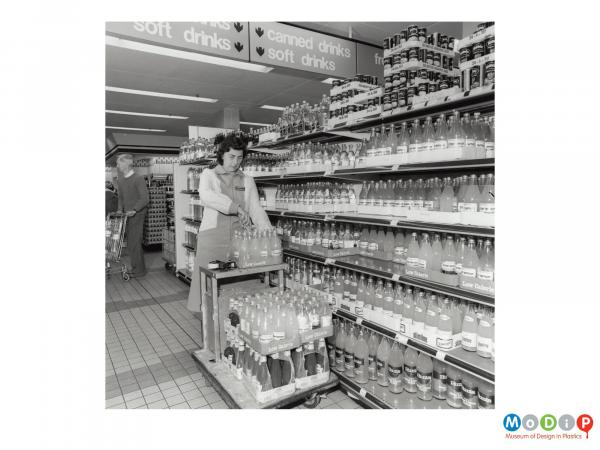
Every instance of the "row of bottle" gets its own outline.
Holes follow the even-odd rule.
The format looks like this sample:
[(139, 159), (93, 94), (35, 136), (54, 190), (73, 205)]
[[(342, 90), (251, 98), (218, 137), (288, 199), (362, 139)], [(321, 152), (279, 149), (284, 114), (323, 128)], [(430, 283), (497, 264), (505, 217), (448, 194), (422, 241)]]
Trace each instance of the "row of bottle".
[(382, 214), (394, 214), (396, 208), (415, 210), (449, 212), (479, 212), (490, 214), (495, 213), (495, 176), (491, 174), (477, 176), (473, 174), (454, 178), (406, 179), (388, 180), (364, 182), (357, 197), (355, 185), (325, 182), (314, 182), (297, 185), (278, 185), (275, 197), (275, 205), (277, 209), (298, 210), (313, 206), (320, 212), (357, 212), (361, 206), (379, 207)]
[(257, 342), (267, 344), (274, 340), (293, 339), (301, 333), (311, 330), (330, 326), (332, 322), (332, 311), (327, 296), (313, 291), (309, 292), (301, 289), (292, 289), (280, 294), (268, 293), (249, 296), (238, 296), (229, 300), (229, 316), (232, 326), (237, 327), (239, 323), (239, 331), (252, 338)]
[(189, 223), (186, 222), (184, 226), (185, 240), (185, 244), (195, 249), (197, 244), (197, 236), (199, 232), (200, 225)]
[(189, 163), (204, 158), (213, 157), (216, 150), (212, 140), (199, 137), (197, 138), (191, 138), (183, 142), (180, 146), (180, 150), (178, 159), (180, 163)]
[(196, 167), (190, 167), (187, 171), (186, 179), (187, 181), (187, 191), (199, 191), (200, 180), (201, 174), (204, 168)]
[(442, 180), (438, 178), (407, 180), (391, 180), (364, 182), (359, 195), (358, 202), (360, 206), (372, 206), (386, 208), (407, 208), (411, 210), (419, 210), (449, 212), (483, 212), (492, 215), (495, 211), (495, 178), (493, 174), (482, 175), (478, 176), (473, 174), (455, 178), (447, 177)]
[(325, 128), (329, 117), (329, 108), (330, 100), (328, 96), (324, 94), (323, 95), (320, 103), (310, 106), (305, 100), (301, 103), (296, 103), (284, 108), (282, 114), (277, 123), (261, 129), (251, 130), (251, 135), (257, 135), (272, 132), (279, 132), (282, 138), (299, 133), (310, 132)]
[(341, 302), (351, 305), (351, 309), (359, 316), (363, 316), (365, 309), (399, 320), (401, 332), (410, 337), (440, 339), (446, 345), (456, 336), (460, 336), (461, 345), (464, 350), (478, 353), (481, 357), (494, 359), (494, 312), (490, 309), (446, 297), (442, 298), (436, 294), (413, 288), (402, 284), (375, 278), (340, 269), (335, 270), (322, 265), (294, 258), (288, 258), (289, 269), (286, 274), (288, 281), (293, 279), (297, 284), (316, 285), (321, 284), (323, 291), (334, 296)]
[(340, 321), (335, 328), (335, 336), (328, 341), (330, 366), (360, 384), (376, 381), (380, 386), (385, 387), (393, 394), (408, 393), (416, 393), (419, 399), (429, 401), (433, 399), (446, 400), (447, 404), (455, 408), (478, 409), (493, 409), (495, 404), (494, 386), (460, 371), (454, 367), (432, 358), (424, 352), (418, 352), (411, 347), (406, 347), (395, 341), (391, 344), (387, 337), (380, 338), (376, 332), (369, 333), (367, 329)]
[(282, 251), (281, 242), (274, 229), (264, 229), (260, 230), (253, 228), (248, 230), (235, 230), (231, 241), (230, 250), (230, 256), (236, 263), (240, 267), (247, 267), (257, 263), (264, 265), (282, 264)]
[(197, 221), (201, 221), (203, 216), (203, 207), (201, 203), (200, 198), (192, 195), (189, 199), (189, 217)]
[(263, 355), (253, 349), (242, 340), (237, 339), (227, 345), (224, 356), (230, 365), (236, 368), (238, 377), (244, 377), (254, 385), (258, 392), (265, 392), (295, 383), (295, 379), (301, 379), (305, 377), (329, 372), (329, 359), (326, 344), (324, 339), (302, 345), (294, 349), (269, 355)]
[(418, 118), (414, 120), (410, 129), (407, 127), (407, 123), (403, 121), (399, 134), (392, 123), (389, 130), (382, 126), (380, 132), (372, 128), (369, 140), (364, 140), (359, 153), (359, 159), (375, 156), (381, 156), (426, 151), (432, 151), (470, 147), (478, 149), (483, 149), (491, 154), (495, 148), (495, 129), (493, 117), (482, 118), (479, 113), (475, 112), (472, 120), (468, 112), (461, 119), (458, 111), (454, 111), (447, 122), (444, 114), (440, 115), (434, 124), (431, 116), (427, 116), (423, 125)]

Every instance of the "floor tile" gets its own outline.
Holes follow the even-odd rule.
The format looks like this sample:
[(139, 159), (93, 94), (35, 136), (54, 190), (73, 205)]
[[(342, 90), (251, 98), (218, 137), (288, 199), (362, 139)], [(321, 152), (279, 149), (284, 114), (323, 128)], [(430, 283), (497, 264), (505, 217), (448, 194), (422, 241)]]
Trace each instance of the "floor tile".
[(218, 393), (214, 392), (215, 393), (212, 393), (204, 395), (205, 399), (210, 403), (221, 401), (222, 399)]
[(200, 387), (199, 390), (201, 391), (203, 395), (206, 395), (216, 393), (216, 390), (213, 388), (209, 386), (204, 386), (206, 387)]
[(143, 405), (147, 404), (146, 403), (143, 397), (139, 397), (141, 398), (137, 398), (130, 401), (126, 401), (126, 404), (128, 409), (135, 408), (138, 406)]
[(148, 403), (148, 408), (151, 409), (167, 409), (168, 407), (168, 406), (165, 400), (159, 400), (159, 401), (149, 404)]
[(170, 397), (174, 395), (181, 394), (181, 391), (176, 387), (172, 387), (174, 388), (164, 389), (163, 388), (162, 392), (165, 398), (166, 398)]
[(186, 398), (186, 400), (189, 400), (197, 398), (202, 398), (204, 397), (202, 393), (199, 390), (195, 389), (197, 390), (190, 391), (183, 393), (184, 398)]
[(180, 385), (179, 388), (182, 393), (184, 393), (190, 391), (195, 391), (199, 389), (193, 381), (186, 384)]
[(164, 399), (164, 397), (161, 392), (155, 392), (157, 393), (147, 394), (149, 395), (144, 395), (145, 402), (148, 404), (150, 404), (160, 400)]
[(166, 397), (166, 401), (169, 406), (172, 406), (180, 403), (185, 401), (185, 398), (180, 394), (169, 397)]
[(109, 409), (126, 409), (126, 407), (125, 403), (121, 403), (110, 407), (107, 408)]
[(170, 409), (191, 409), (187, 402), (183, 402), (183, 403), (178, 404), (170, 407)]
[(140, 389), (138, 384), (136, 382), (135, 384), (125, 385), (127, 386), (122, 386), (121, 388), (123, 395), (125, 395), (131, 392), (133, 392)]
[(190, 407), (196, 409), (196, 408), (200, 408), (205, 406), (209, 406), (207, 400), (203, 397), (199, 397), (189, 400), (188, 401), (188, 405), (189, 403)]
[(124, 395), (123, 397), (126, 402), (142, 397), (142, 392), (138, 390), (139, 391), (134, 391)]
[(121, 395), (121, 389), (117, 388), (109, 391), (107, 390), (105, 393), (105, 397), (107, 400)]
[(212, 403), (210, 405), (213, 410), (214, 409), (230, 409), (228, 405), (223, 401), (218, 401), (220, 402)]
[(144, 396), (158, 392), (160, 392), (160, 388), (156, 385), (154, 385), (142, 389), (142, 393)]
[(158, 387), (162, 390), (163, 390), (175, 387), (177, 386), (175, 382), (171, 380), (171, 381), (160, 383), (159, 382)]
[(108, 399), (107, 399), (105, 403), (106, 407), (110, 407), (119, 404), (124, 403), (124, 399), (120, 394), (119, 396)]
[(183, 376), (185, 377), (179, 378), (174, 380), (177, 385), (180, 386), (188, 383), (192, 381), (192, 379), (188, 376)]

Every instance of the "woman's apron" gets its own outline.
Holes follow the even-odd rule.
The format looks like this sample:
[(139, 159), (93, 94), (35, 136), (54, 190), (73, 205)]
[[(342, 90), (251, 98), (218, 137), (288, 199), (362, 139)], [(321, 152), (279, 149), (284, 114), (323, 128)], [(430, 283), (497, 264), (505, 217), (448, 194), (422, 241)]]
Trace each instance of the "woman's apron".
[[(233, 235), (233, 230), (241, 228), (241, 224), (237, 215), (228, 215), (218, 212), (216, 227), (199, 232), (197, 236), (196, 256), (194, 262), (194, 269), (191, 282), (187, 308), (191, 311), (196, 312), (200, 312), (203, 299), (201, 297), (200, 276), (199, 267), (207, 267), (210, 261), (219, 260), (224, 261), (227, 259)], [(245, 198), (244, 175), (240, 172), (233, 174), (217, 174), (221, 184), (221, 192), (226, 195), (239, 205), (242, 209), (247, 210), (245, 203)]]

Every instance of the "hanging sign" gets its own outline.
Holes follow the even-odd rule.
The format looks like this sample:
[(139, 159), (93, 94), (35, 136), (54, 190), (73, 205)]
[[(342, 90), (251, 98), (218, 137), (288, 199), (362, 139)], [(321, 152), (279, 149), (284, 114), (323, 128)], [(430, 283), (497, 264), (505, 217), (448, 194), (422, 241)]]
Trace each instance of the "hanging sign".
[(383, 49), (359, 43), (357, 43), (357, 68), (356, 70), (358, 74), (377, 76), (379, 79), (380, 85), (383, 81), (384, 74), (383, 65)]
[(248, 61), (249, 57), (248, 30), (248, 22), (106, 22), (106, 34), (122, 38), (145, 42), (151, 44), (158, 44), (177, 49), (191, 50), (196, 52)]
[(356, 43), (343, 39), (274, 22), (249, 22), (250, 44), (250, 61), (270, 66), (279, 66), (322, 74), (338, 78), (353, 77), (356, 73)]

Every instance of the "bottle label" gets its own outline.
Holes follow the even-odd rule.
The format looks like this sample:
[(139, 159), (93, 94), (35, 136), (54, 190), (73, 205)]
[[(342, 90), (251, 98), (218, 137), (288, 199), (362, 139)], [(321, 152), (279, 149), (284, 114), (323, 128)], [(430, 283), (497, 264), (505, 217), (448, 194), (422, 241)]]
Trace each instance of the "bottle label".
[(479, 269), (477, 272), (477, 278), (487, 281), (493, 281), (494, 279), (494, 271), (486, 270)]
[(468, 147), (472, 147), (476, 145), (475, 140), (476, 139), (470, 138), (466, 138), (465, 141), (465, 146)]
[(465, 141), (464, 139), (457, 139), (453, 138), (447, 140), (447, 148), (452, 149), (464, 147)]
[(494, 408), (495, 402), (495, 395), (493, 394), (482, 393), (480, 390), (478, 393), (479, 407), (484, 409), (489, 408)]
[(349, 370), (350, 368), (351, 370), (354, 366), (354, 358), (353, 353), (350, 353), (346, 351), (344, 351), (344, 367)]
[(457, 391), (461, 392), (462, 388), (462, 383), (460, 379), (452, 379), (448, 378), (448, 386)]
[(465, 267), (463, 266), (461, 270), (461, 275), (462, 277), (475, 278), (476, 276), (476, 268), (470, 267)]
[(380, 376), (386, 376), (386, 371), (387, 361), (383, 361), (378, 358), (376, 359), (377, 373)]
[(329, 238), (323, 238), (321, 242), (322, 246), (323, 247), (327, 248), (329, 246), (329, 242), (330, 242)]
[(268, 256), (268, 251), (266, 250), (261, 250), (260, 252), (260, 256), (263, 258), (267, 258)]
[(408, 258), (407, 259), (407, 265), (410, 267), (415, 268), (419, 268), (420, 266), (420, 258), (410, 257)]
[(447, 140), (443, 139), (445, 140), (436, 140), (435, 143), (435, 150), (442, 150), (448, 148), (448, 144)]
[(342, 348), (336, 347), (335, 350), (336, 363), (340, 364), (343, 360), (344, 362), (344, 351)]
[(273, 332), (273, 336), (274, 340), (281, 340), (285, 338), (285, 332), (283, 331), (275, 331), (277, 332)]
[(404, 253), (404, 248), (399, 246), (394, 248), (394, 254), (397, 256), (402, 256)]
[(445, 385), (447, 384), (447, 375), (444, 373), (434, 370), (432, 376), (433, 376), (433, 380), (438, 380)]
[(408, 152), (416, 152), (418, 148), (418, 144), (409, 144), (408, 148)]
[(369, 246), (369, 245), (368, 241), (360, 241), (360, 248), (363, 250), (367, 250)]
[(460, 262), (456, 262), (455, 265), (455, 270), (456, 274), (460, 275), (462, 272), (462, 263)]
[(423, 270), (427, 270), (427, 260), (423, 259), (418, 259), (419, 266), (418, 267)]
[(448, 350), (452, 349), (453, 343), (452, 335), (452, 331), (446, 331), (438, 329), (436, 340), (436, 346), (441, 349)]
[(417, 387), (420, 391), (425, 392), (431, 391), (432, 387), (432, 378), (431, 373), (423, 373), (419, 371), (417, 371)]
[(494, 150), (495, 146), (495, 143), (492, 141), (486, 141), (485, 143), (485, 147), (486, 151), (489, 150)]
[(479, 336), (477, 338), (477, 349), (478, 353), (490, 354), (491, 356), (492, 339), (490, 338), (486, 338)]
[(354, 241), (352, 240), (344, 240), (344, 248), (353, 248), (354, 246)]
[(378, 249), (378, 244), (376, 243), (369, 243), (368, 246), (368, 250), (371, 251), (377, 251)]
[(403, 154), (408, 152), (408, 146), (406, 145), (397, 145), (396, 150), (398, 154)]
[(354, 367), (356, 370), (360, 370), (362, 366), (366, 365), (365, 364), (365, 360), (364, 358), (360, 358), (354, 357)]
[(488, 214), (494, 214), (495, 212), (495, 203), (480, 203), (479, 206), (479, 212), (485, 213)]
[(404, 380), (406, 384), (411, 385), (416, 385), (417, 383), (417, 371), (416, 367), (412, 366), (407, 366), (405, 363), (404, 368)]
[(402, 376), (403, 370), (402, 366), (395, 366), (389, 365), (388, 368), (388, 375), (390, 379), (390, 382), (393, 384), (401, 382), (401, 378), (400, 377)]
[(478, 403), (477, 388), (466, 387), (462, 384), (461, 394), (462, 392), (462, 400), (464, 405), (469, 408), (478, 408)]
[(434, 201), (427, 201), (423, 202), (423, 207), (424, 209), (429, 211), (433, 210), (434, 206)]
[(477, 334), (473, 332), (469, 332), (463, 331), (461, 335), (461, 341), (462, 345), (469, 348), (476, 349), (477, 347)]
[(308, 238), (306, 239), (306, 243), (305, 245), (309, 246), (313, 246), (315, 245), (315, 241), (314, 238)]
[(455, 261), (443, 261), (441, 265), (442, 271), (443, 273), (448, 274), (454, 274), (455, 272), (455, 265), (456, 267)]
[(264, 335), (260, 335), (260, 340), (259, 338), (260, 343), (268, 343), (272, 341), (273, 339), (273, 334), (262, 334)]
[(281, 256), (282, 252), (282, 249), (280, 248), (276, 248), (271, 251), (271, 256), (273, 257), (277, 257)]
[(477, 203), (471, 203), (461, 202), (459, 203), (458, 204), (458, 208), (459, 212), (477, 212)]

